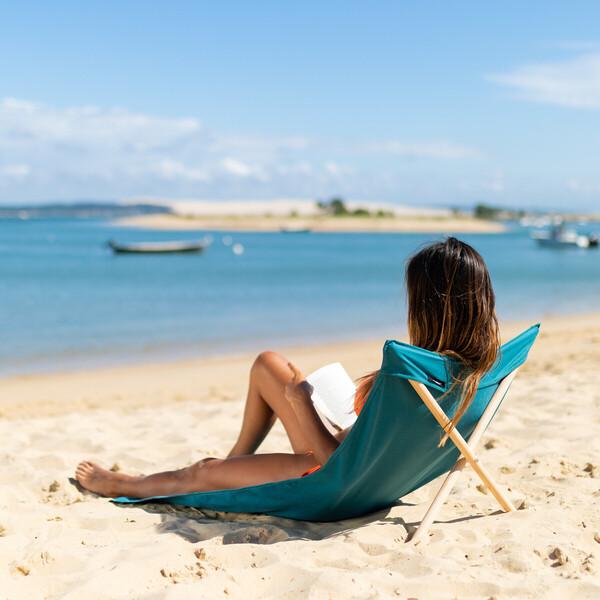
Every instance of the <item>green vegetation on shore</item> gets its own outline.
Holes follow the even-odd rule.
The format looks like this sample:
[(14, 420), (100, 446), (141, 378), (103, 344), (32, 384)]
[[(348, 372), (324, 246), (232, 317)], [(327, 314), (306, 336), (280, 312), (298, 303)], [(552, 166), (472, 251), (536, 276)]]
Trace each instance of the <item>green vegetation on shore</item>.
[(496, 207), (484, 204), (477, 204), (474, 210), (474, 217), (485, 220), (513, 220), (522, 218), (526, 215), (526, 211), (522, 210), (515, 210)]
[(387, 218), (392, 218), (395, 216), (393, 212), (381, 210), (371, 211), (363, 207), (359, 207), (352, 211), (347, 208), (344, 202), (341, 198), (335, 197), (328, 202), (318, 201), (316, 204), (320, 211), (325, 215), (337, 217), (364, 217)]

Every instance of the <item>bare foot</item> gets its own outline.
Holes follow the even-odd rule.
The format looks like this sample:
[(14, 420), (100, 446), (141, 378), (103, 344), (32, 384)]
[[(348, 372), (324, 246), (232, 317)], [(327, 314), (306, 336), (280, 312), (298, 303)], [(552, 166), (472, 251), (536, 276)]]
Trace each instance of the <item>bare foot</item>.
[(109, 471), (90, 461), (83, 461), (78, 466), (76, 470), (75, 477), (81, 486), (97, 494), (108, 497), (116, 497), (124, 495), (124, 488), (123, 484), (132, 478), (124, 474)]

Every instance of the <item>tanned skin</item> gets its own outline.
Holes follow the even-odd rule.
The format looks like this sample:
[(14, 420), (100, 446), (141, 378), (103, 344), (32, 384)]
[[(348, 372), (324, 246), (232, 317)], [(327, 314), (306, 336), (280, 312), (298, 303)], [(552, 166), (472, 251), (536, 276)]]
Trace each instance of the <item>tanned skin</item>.
[[(263, 352), (258, 356), (251, 369), (249, 387), (241, 429), (237, 440), (226, 459), (206, 458), (186, 468), (143, 476), (131, 476), (123, 473), (109, 471), (90, 461), (83, 461), (77, 467), (76, 478), (82, 487), (102, 496), (140, 498), (237, 488), (298, 477), (311, 468), (325, 464), (344, 438), (348, 429), (333, 435), (325, 426), (319, 417), (311, 400), (312, 387), (298, 369), (284, 357), (274, 352)], [(294, 453), (254, 454), (278, 418), (282, 421)]]

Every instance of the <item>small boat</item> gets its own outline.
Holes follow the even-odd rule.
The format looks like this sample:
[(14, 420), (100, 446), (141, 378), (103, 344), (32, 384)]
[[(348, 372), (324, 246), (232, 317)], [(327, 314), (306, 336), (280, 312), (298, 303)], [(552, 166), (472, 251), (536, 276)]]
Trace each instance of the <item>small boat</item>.
[(124, 243), (120, 243), (112, 239), (107, 243), (115, 253), (156, 254), (187, 253), (198, 253), (204, 251), (210, 242), (206, 240), (180, 241), (154, 242)]
[(279, 232), (286, 233), (310, 233), (312, 229), (308, 228), (304, 228), (286, 227), (281, 227)]
[(598, 236), (594, 233), (587, 235), (580, 235), (574, 230), (567, 230), (562, 222), (557, 222), (550, 230), (542, 231), (535, 231), (531, 232), (531, 237), (538, 242), (538, 244), (544, 247), (559, 248), (593, 248), (598, 247)]

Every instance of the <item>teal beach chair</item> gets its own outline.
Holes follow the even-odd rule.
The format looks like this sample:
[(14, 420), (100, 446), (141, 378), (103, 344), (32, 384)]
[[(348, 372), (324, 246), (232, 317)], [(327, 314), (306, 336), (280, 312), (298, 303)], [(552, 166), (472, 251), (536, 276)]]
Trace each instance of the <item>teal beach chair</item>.
[(440, 433), (460, 401), (458, 388), (450, 389), (461, 364), (457, 361), (398, 341), (386, 341), (381, 370), (358, 418), (346, 438), (322, 468), (304, 477), (242, 488), (156, 497), (140, 500), (117, 498), (115, 502), (163, 502), (219, 511), (259, 513), (310, 521), (334, 521), (356, 517), (388, 507), (399, 499), (445, 473), (450, 472), (412, 540), (416, 542), (423, 537), (451, 490), (465, 464), (469, 463), (506, 511), (515, 510), (475, 454), (475, 446), (499, 407), (517, 370), (525, 361), (539, 330), (537, 324), (502, 346), (497, 363), (482, 379), (475, 397), (445, 446), (439, 447)]

